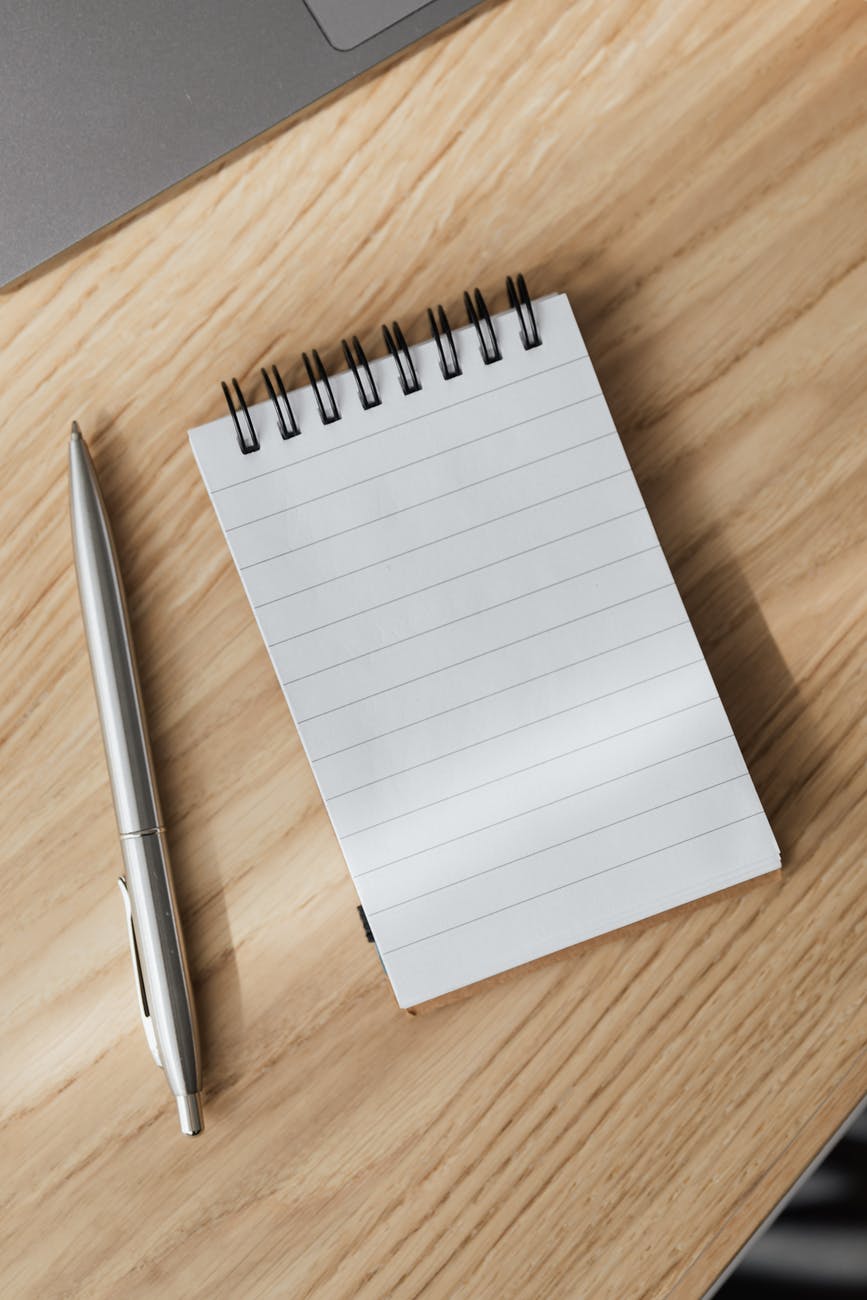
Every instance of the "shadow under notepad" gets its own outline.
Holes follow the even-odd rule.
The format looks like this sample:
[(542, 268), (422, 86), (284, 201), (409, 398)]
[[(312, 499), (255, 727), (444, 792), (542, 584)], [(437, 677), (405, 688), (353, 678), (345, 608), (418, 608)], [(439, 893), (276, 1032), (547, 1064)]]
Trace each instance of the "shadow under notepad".
[[(726, 516), (705, 511), (696, 464), (701, 458), (695, 445), (672, 448), (671, 434), (666, 432), (665, 413), (648, 421), (648, 413), (660, 410), (660, 391), (642, 391), (642, 381), (666, 368), (649, 365), (647, 355), (636, 357), (634, 348), (618, 349), (616, 360), (602, 345), (601, 331), (610, 329), (611, 300), (590, 292), (592, 256), (578, 264), (571, 247), (536, 265), (533, 249), (515, 251), (511, 261), (525, 270), (533, 297), (567, 291), (610, 409), (709, 668), (778, 843), (784, 866), (797, 865), (789, 860), (813, 812), (797, 797), (813, 770), (804, 771), (803, 756), (820, 751), (814, 725), (738, 559), (727, 542)], [(503, 294), (493, 287), (488, 299), (492, 312), (505, 308)], [(625, 282), (614, 275), (610, 286), (614, 292)], [(667, 464), (661, 463), (660, 446), (667, 443)], [(704, 442), (713, 444), (713, 430), (704, 434)], [(460, 316), (459, 303), (450, 303), (456, 317)]]
[[(714, 529), (702, 542), (715, 552), (712, 568), (693, 580), (689, 575), (689, 557), (677, 552), (668, 555), (669, 562), (709, 668), (778, 843), (784, 868), (805, 828), (801, 802), (795, 798), (799, 780), (794, 772), (787, 773), (786, 753), (793, 749), (801, 750), (802, 742), (797, 739), (810, 725), (809, 714), (800, 707), (799, 690), (782, 657), (751, 588), (737, 562)], [(665, 528), (651, 502), (647, 502), (665, 550)]]
[[(612, 311), (625, 313), (616, 296), (630, 280), (615, 267), (606, 279), (607, 297), (599, 293), (599, 259), (591, 254), (579, 262), (572, 246), (536, 264), (533, 249), (515, 251), (512, 261), (525, 270), (533, 297), (566, 291), (659, 539), (781, 852), (784, 868), (798, 865), (791, 858), (813, 811), (798, 796), (813, 771), (804, 769), (804, 756), (822, 751), (813, 723), (738, 559), (727, 540), (726, 515), (706, 510), (707, 493), (700, 492), (700, 451), (697, 445), (673, 446), (658, 388), (652, 388), (647, 376), (657, 377), (667, 369), (635, 347), (618, 345), (615, 357), (611, 343)], [(492, 311), (506, 307), (496, 292), (490, 295)], [(704, 431), (703, 444), (713, 445), (714, 429)], [(663, 461), (659, 451), (664, 445), (668, 457)]]
[[(627, 410), (642, 412), (641, 396), (631, 375), (615, 372), (603, 361), (594, 364), (663, 549), (752, 778), (780, 848), (783, 867), (798, 865), (790, 860), (812, 814), (798, 794), (811, 773), (804, 774), (799, 758), (818, 749), (812, 720), (740, 564), (727, 541), (726, 518), (701, 511), (708, 494), (697, 491), (696, 457), (676, 455), (661, 469), (658, 448), (664, 434), (664, 417), (648, 427), (639, 414), (630, 420)], [(584, 327), (579, 319), (593, 357), (592, 327)], [(645, 362), (636, 373), (647, 372)], [(647, 410), (659, 403), (648, 401)]]

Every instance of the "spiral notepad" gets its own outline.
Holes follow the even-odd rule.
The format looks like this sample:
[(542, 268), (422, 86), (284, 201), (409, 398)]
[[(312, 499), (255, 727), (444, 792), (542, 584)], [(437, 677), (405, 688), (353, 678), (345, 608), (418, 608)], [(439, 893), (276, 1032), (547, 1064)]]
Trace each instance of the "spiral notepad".
[(468, 324), (453, 330), (443, 310), (429, 314), (432, 338), (409, 348), (397, 323), (386, 331), (387, 355), (368, 362), (357, 339), (343, 345), (347, 368), (329, 377), (317, 353), (304, 357), (309, 384), (288, 394), (279, 371), (264, 372), (269, 400), (249, 406), (233, 381), (227, 417), (191, 431), (192, 446), (360, 897), (366, 919), (400, 1005), (409, 1006), (778, 868), (779, 852), (669, 570), (565, 295), (531, 302), (522, 279), (509, 285), (511, 308), (491, 318), (480, 293), (466, 297)]

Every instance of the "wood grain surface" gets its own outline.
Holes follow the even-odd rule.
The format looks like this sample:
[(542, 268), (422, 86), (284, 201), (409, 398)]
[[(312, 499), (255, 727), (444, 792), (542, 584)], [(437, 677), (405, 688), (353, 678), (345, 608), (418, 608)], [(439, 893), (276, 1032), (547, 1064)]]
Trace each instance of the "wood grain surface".
[[(0, 1121), (0, 1273), (3, 1297), (627, 1297), (698, 1297), (867, 1087), (867, 874), (864, 867), (865, 395), (867, 368), (867, 13), (862, 2), (503, 0), (462, 23), (0, 296), (3, 845), (0, 949), (3, 1061)], [(400, 1013), (358, 923), (353, 889), (187, 445), (186, 429), (221, 413), (220, 379), (234, 374), (254, 388), (259, 364), (274, 358), (297, 383), (299, 350), (315, 345), (335, 364), (339, 337), (353, 331), (378, 355), (380, 321), (396, 316), (419, 339), (429, 302), (459, 313), (462, 289), (477, 282), (501, 308), (505, 273), (524, 269), (534, 293), (568, 290), (666, 551), (783, 851), (783, 884), (720, 900), (490, 987), (416, 1019)], [(116, 878), (120, 861), (73, 576), (67, 515), (66, 440), (73, 415), (88, 435), (115, 522), (130, 597), (206, 1051), (205, 1136), (185, 1142), (138, 1022)]]

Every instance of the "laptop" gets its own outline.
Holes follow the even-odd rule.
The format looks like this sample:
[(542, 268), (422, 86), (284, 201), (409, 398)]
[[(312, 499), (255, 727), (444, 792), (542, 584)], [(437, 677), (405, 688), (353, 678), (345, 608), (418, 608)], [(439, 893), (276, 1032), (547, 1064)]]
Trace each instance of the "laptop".
[(473, 7), (479, 0), (218, 0), (80, 0), (74, 5), (42, 0), (0, 0), (0, 286), (10, 281)]

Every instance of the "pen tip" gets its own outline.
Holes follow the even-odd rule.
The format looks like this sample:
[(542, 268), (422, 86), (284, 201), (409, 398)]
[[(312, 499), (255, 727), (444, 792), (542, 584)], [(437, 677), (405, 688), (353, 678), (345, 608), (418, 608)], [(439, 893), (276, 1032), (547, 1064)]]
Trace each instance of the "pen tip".
[(181, 1130), (184, 1134), (192, 1136), (200, 1134), (204, 1128), (201, 1105), (201, 1093), (176, 1096), (176, 1100), (180, 1119)]
[(73, 441), (81, 439), (81, 432), (77, 422), (73, 419), (70, 437)]

